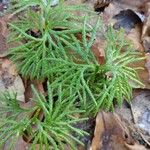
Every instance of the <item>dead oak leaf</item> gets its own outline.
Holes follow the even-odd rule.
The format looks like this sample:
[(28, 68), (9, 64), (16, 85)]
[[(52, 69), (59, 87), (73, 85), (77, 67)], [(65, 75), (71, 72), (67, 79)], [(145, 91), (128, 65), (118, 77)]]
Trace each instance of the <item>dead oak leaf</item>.
[[(99, 112), (96, 119), (96, 125), (95, 129), (94, 136), (90, 150), (127, 150), (134, 150), (133, 148), (137, 148), (138, 146), (144, 148), (140, 150), (145, 150), (144, 147), (137, 144), (135, 142), (131, 137), (127, 129), (121, 121), (119, 117), (115, 114), (111, 113)], [(132, 149), (131, 148), (132, 146)]]

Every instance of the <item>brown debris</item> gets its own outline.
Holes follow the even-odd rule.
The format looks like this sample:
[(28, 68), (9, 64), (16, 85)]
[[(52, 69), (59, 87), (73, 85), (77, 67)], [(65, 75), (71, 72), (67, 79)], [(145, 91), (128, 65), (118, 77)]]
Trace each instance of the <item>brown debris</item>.
[(150, 148), (150, 130), (149, 128), (150, 124), (149, 120), (150, 110), (149, 108), (150, 104), (150, 90), (145, 90), (137, 89), (139, 90), (135, 90), (133, 94), (134, 95), (131, 104), (124, 103), (122, 107), (120, 108), (116, 108), (115, 112), (120, 116), (125, 123), (125, 126), (128, 127), (130, 132), (132, 136), (135, 140), (141, 142), (139, 143), (145, 146), (145, 147)]
[[(20, 136), (20, 139), (19, 137), (17, 143), (15, 143), (14, 147), (15, 149), (13, 150), (27, 150), (28, 148), (28, 144), (24, 141), (23, 140)], [(3, 150), (8, 150), (10, 147), (9, 141), (10, 143), (12, 139), (11, 139), (7, 142), (6, 143), (3, 148)], [(12, 147), (11, 146), (11, 148), (12, 148)]]
[(142, 146), (141, 146), (134, 141), (130, 135), (128, 130), (121, 121), (119, 117), (116, 114), (103, 112), (99, 112), (96, 119), (96, 124), (93, 141), (92, 140), (91, 150), (136, 150), (147, 150)]
[(8, 34), (7, 23), (7, 17), (0, 17), (0, 57), (5, 57), (7, 53), (8, 49), (8, 47), (7, 43), (6, 38)]
[(142, 38), (143, 44), (145, 48), (145, 51), (150, 53), (150, 2), (145, 5), (145, 10), (146, 20), (144, 22), (142, 33)]
[(108, 7), (108, 5), (113, 1), (111, 0), (98, 0), (94, 3), (94, 7), (95, 11), (99, 11), (101, 12), (106, 8), (104, 7)]
[(96, 40), (92, 46), (91, 48), (93, 53), (94, 53), (95, 56), (99, 63), (100, 65), (101, 63), (101, 65), (105, 63), (105, 54), (104, 49), (105, 41), (101, 40)]
[(1, 63), (0, 68), (0, 93), (7, 92), (5, 91), (10, 92), (10, 94), (18, 93), (17, 94), (17, 99), (20, 101), (24, 102), (24, 93), (25, 91), (23, 83), (21, 78), (18, 74), (16, 70), (16, 67), (10, 60), (6, 59), (1, 59), (0, 62)]

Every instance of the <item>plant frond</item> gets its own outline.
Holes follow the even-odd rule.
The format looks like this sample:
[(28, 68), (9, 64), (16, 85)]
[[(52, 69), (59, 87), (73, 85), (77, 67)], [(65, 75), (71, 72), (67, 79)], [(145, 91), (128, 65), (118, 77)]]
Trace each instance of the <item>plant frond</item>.
[[(84, 136), (85, 132), (79, 129), (75, 128), (75, 124), (80, 121), (86, 120), (86, 118), (82, 119), (76, 118), (74, 114), (80, 113), (77, 108), (74, 107), (74, 101), (72, 101), (73, 94), (69, 99), (67, 94), (67, 92), (59, 86), (51, 87), (48, 82), (48, 97), (46, 97), (40, 93), (32, 86), (32, 88), (34, 95), (33, 101), (35, 102), (35, 106), (32, 106), (32, 108), (25, 109), (21, 108), (17, 100), (16, 101), (16, 96), (12, 97), (8, 95), (2, 95), (0, 102), (2, 103), (0, 111), (5, 110), (3, 115), (0, 119), (0, 145), (3, 145), (7, 141), (13, 136), (13, 142), (17, 140), (20, 136), (24, 136), (29, 137), (32, 141), (30, 149), (34, 149), (36, 146), (36, 144), (40, 144), (40, 147), (44, 148), (45, 147), (51, 147), (57, 149), (63, 149), (64, 145), (64, 141), (68, 143), (71, 146), (75, 148), (76, 143), (83, 144), (78, 138), (71, 135), (75, 132), (77, 135)], [(14, 145), (16, 143), (10, 143), (10, 145)], [(43, 115), (42, 119), (38, 116)]]

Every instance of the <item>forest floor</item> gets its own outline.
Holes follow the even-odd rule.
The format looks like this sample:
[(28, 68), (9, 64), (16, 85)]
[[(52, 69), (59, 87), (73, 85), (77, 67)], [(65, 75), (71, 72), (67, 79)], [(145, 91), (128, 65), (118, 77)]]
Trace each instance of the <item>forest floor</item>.
[[(89, 21), (92, 25), (97, 18), (101, 17), (104, 24), (104, 28), (107, 28), (108, 25), (113, 25), (115, 29), (124, 28), (125, 32), (125, 37), (132, 41), (134, 48), (138, 51), (142, 52), (146, 59), (141, 61), (136, 64), (133, 64), (133, 66), (143, 67), (143, 70), (138, 72), (140, 78), (142, 82), (145, 86), (134, 89), (133, 95), (133, 99), (131, 104), (124, 103), (122, 108), (116, 108), (115, 113), (107, 113), (102, 111), (98, 114), (96, 118), (92, 118), (88, 121), (82, 124), (78, 124), (79, 128), (85, 129), (91, 135), (84, 138), (85, 143), (86, 147), (80, 147), (76, 149), (83, 150), (87, 149), (96, 150), (141, 150), (150, 149), (150, 54), (149, 56), (150, 50), (150, 2), (146, 1), (144, 3), (140, 0), (132, 0), (130, 1), (126, 0), (114, 1), (109, 3), (105, 3), (97, 2), (97, 0), (85, 0), (82, 2), (79, 0), (70, 0), (66, 2), (71, 5), (76, 4), (85, 3), (89, 7), (97, 13), (97, 17), (93, 18)], [(12, 91), (13, 90), (18, 92), (17, 98), (23, 106), (26, 99), (30, 97), (31, 93), (29, 92), (31, 91), (30, 86), (34, 81), (27, 81), (20, 76), (16, 71), (15, 65), (12, 65), (12, 63), (7, 57), (7, 52), (10, 46), (11, 45), (7, 45), (6, 39), (9, 32), (7, 28), (8, 16), (4, 14), (9, 6), (9, 1), (6, 0), (4, 1), (1, 0), (0, 5), (0, 10), (1, 14), (0, 21), (0, 92), (4, 92), (6, 90)], [(27, 149), (28, 145), (21, 138), (16, 145), (16, 150), (23, 150)], [(97, 46), (102, 49), (101, 35), (98, 34), (98, 39)], [(5, 145), (3, 150), (7, 150), (7, 148), (9, 141)]]

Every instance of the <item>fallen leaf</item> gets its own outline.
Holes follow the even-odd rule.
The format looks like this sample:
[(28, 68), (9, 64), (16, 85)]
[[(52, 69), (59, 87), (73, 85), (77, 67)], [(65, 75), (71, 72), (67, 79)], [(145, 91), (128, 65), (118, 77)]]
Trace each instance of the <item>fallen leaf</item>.
[(22, 43), (19, 42), (13, 42), (8, 44), (7, 41), (8, 36), (10, 32), (8, 27), (8, 23), (11, 21), (16, 19), (16, 16), (12, 17), (11, 16), (10, 14), (2, 16), (0, 18), (0, 46), (1, 44), (0, 49), (0, 58), (6, 57), (8, 54), (9, 49), (16, 46), (17, 44), (17, 46)]
[(150, 136), (149, 138), (150, 132), (150, 121), (149, 123), (150, 110), (149, 105), (150, 107), (150, 90), (144, 90), (138, 89), (138, 92), (137, 90), (133, 93), (134, 97), (130, 106), (128, 106), (130, 105), (126, 103), (125, 102), (121, 108), (117, 108), (115, 112), (120, 116), (125, 123), (128, 128), (129, 128), (130, 132), (135, 140), (139, 141), (142, 144), (146, 146), (147, 146), (147, 143), (144, 141), (150, 141)]
[(100, 65), (101, 63), (101, 65), (105, 63), (105, 52), (104, 51), (105, 41), (98, 39), (100, 40), (95, 40), (95, 41), (92, 46), (91, 48), (93, 53), (94, 53), (95, 56), (99, 63)]
[[(14, 147), (15, 149), (13, 150), (27, 150), (28, 148), (28, 144), (20, 137), (16, 143), (15, 143)], [(7, 141), (4, 146), (2, 150), (8, 150), (10, 147), (10, 145), (9, 145), (12, 139), (11, 139)], [(12, 148), (12, 147), (11, 146), (11, 148)]]
[(150, 119), (149, 121), (150, 117), (149, 119), (150, 113), (150, 107), (149, 109), (150, 103), (150, 93), (149, 95), (150, 91), (148, 90), (143, 91), (145, 90), (141, 91), (139, 95), (134, 98), (132, 102), (132, 108), (134, 115), (134, 119), (140, 129), (144, 130), (146, 132), (150, 135)]
[(108, 7), (106, 7), (103, 13), (99, 15), (102, 17), (102, 18), (105, 25), (106, 26), (113, 24), (114, 24), (113, 19), (112, 21), (113, 16), (117, 15), (122, 9), (113, 3), (110, 3)]
[(141, 145), (136, 144), (134, 145), (130, 145), (126, 144), (126, 146), (128, 149), (129, 150), (146, 150), (146, 148)]
[(120, 5), (120, 7), (124, 8), (122, 9), (126, 9), (129, 8), (127, 9), (137, 10), (147, 3), (149, 0), (119, 0), (119, 3), (118, 0), (114, 0), (115, 3), (119, 5)]
[(105, 7), (109, 7), (107, 6), (113, 1), (111, 0), (105, 0), (107, 1), (101, 0), (95, 0), (94, 7), (95, 11), (102, 12), (104, 11)]
[(147, 4), (146, 2), (145, 9), (146, 20), (144, 22), (142, 33), (142, 39), (144, 47), (146, 52), (150, 52), (150, 2), (148, 2)]
[(18, 75), (17, 70), (15, 64), (11, 63), (13, 62), (8, 59), (3, 59), (2, 68), (3, 70), (7, 70), (9, 74), (14, 75), (12, 76), (17, 76)]
[[(135, 142), (130, 135), (128, 130), (121, 121), (119, 117), (115, 114), (111, 113), (99, 112), (96, 119), (96, 125), (95, 129), (94, 136), (90, 150), (127, 150), (131, 150), (134, 148), (142, 147), (143, 149), (140, 150), (147, 150), (142, 146), (135, 143)], [(131, 148), (132, 146), (132, 149)]]
[(11, 94), (17, 93), (17, 100), (24, 102), (25, 101), (25, 97), (24, 95), (25, 89), (21, 78), (18, 74), (16, 70), (16, 66), (9, 60), (7, 59), (3, 59), (1, 60), (0, 73), (0, 92), (4, 92), (7, 91)]

